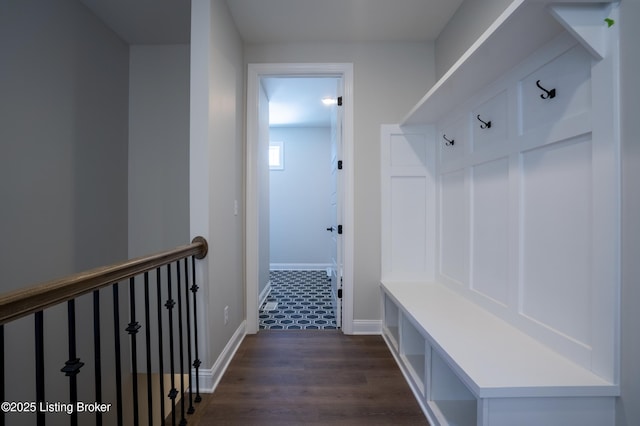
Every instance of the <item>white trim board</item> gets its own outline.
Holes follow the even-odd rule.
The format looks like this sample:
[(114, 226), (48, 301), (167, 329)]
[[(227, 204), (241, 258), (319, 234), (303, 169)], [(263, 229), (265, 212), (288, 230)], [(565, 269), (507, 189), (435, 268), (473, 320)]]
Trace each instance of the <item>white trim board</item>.
[(353, 320), (353, 335), (382, 335), (382, 320)]
[(259, 296), (258, 309), (263, 305), (271, 291), (272, 287), (271, 282), (270, 280), (262, 291)]
[(264, 64), (248, 64), (247, 88), (246, 169), (246, 275), (246, 333), (253, 334), (258, 332), (258, 312), (256, 308), (258, 301), (258, 274), (259, 216), (258, 204), (259, 192), (259, 178), (256, 174), (258, 159), (258, 121), (259, 110), (258, 105), (260, 82), (262, 77), (277, 76), (341, 77), (343, 84), (344, 107), (343, 136), (343, 154), (342, 161), (345, 166), (342, 172), (343, 210), (342, 214), (344, 231), (342, 235), (343, 241), (343, 318), (342, 331), (346, 334), (353, 334), (354, 260), (354, 120), (353, 98), (354, 76), (353, 63), (266, 63)]
[(316, 271), (325, 270), (331, 267), (331, 263), (270, 263), (270, 270), (276, 270), (280, 271), (285, 270), (310, 271)]

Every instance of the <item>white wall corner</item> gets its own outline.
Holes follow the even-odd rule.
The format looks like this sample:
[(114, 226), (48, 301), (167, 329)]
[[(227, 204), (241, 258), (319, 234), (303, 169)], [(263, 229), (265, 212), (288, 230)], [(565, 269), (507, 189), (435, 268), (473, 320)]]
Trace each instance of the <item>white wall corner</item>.
[[(246, 335), (246, 321), (243, 321), (233, 335), (211, 368), (200, 368), (198, 374), (200, 390), (201, 393), (213, 393), (215, 390), (232, 359)], [(192, 379), (195, 374), (195, 370), (192, 369)]]

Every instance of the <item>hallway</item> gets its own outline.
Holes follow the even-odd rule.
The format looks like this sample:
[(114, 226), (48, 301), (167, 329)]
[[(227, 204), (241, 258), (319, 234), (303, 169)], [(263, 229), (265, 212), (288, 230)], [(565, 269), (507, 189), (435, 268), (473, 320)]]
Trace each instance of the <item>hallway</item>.
[(246, 336), (213, 395), (207, 395), (194, 418), (189, 419), (189, 423), (202, 426), (221, 425), (429, 425), (425, 418), (384, 341), (380, 336), (349, 336), (333, 331), (262, 331), (255, 335)]

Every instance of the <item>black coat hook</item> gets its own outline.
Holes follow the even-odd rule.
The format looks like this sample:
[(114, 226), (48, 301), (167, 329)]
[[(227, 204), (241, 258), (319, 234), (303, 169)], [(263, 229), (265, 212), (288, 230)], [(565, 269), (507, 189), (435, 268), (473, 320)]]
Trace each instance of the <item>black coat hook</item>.
[(477, 119), (482, 123), (480, 126), (481, 129), (487, 129), (491, 128), (491, 121), (486, 122), (481, 119), (479, 114), (478, 116), (477, 114)]
[(443, 134), (443, 138), (446, 142), (445, 144), (446, 146), (450, 146), (454, 145), (455, 141), (456, 140), (451, 140), (447, 139), (446, 135)]
[(537, 80), (536, 85), (536, 86), (546, 93), (539, 95), (543, 99), (553, 99), (556, 95), (556, 89), (554, 88), (550, 90), (545, 89), (545, 88), (540, 85), (540, 80)]

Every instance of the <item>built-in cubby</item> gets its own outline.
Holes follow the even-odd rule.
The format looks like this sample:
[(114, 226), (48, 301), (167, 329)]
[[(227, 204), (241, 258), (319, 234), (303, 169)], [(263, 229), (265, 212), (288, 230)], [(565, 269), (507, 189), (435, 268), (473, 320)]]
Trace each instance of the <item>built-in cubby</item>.
[(385, 294), (383, 298), (384, 320), (384, 331), (390, 344), (398, 351), (399, 335), (399, 310), (396, 304)]
[(401, 321), (400, 356), (405, 364), (412, 379), (422, 395), (424, 395), (425, 387), (425, 365), (426, 359), (425, 340), (418, 328), (416, 328), (406, 316), (402, 314)]
[(619, 327), (620, 163), (617, 125), (618, 85), (617, 27), (606, 23), (617, 20), (617, 2), (583, 0), (560, 5), (550, 0), (514, 0), (494, 23), (398, 125), (383, 126), (381, 136), (382, 266), (383, 334), (432, 425), (520, 426), (612, 426), (615, 400), (619, 392)]
[(473, 425), (477, 424), (477, 399), (462, 382), (436, 351), (432, 351), (430, 359), (431, 363), (430, 368), (430, 383), (427, 403), (441, 423), (445, 423), (451, 425)]

